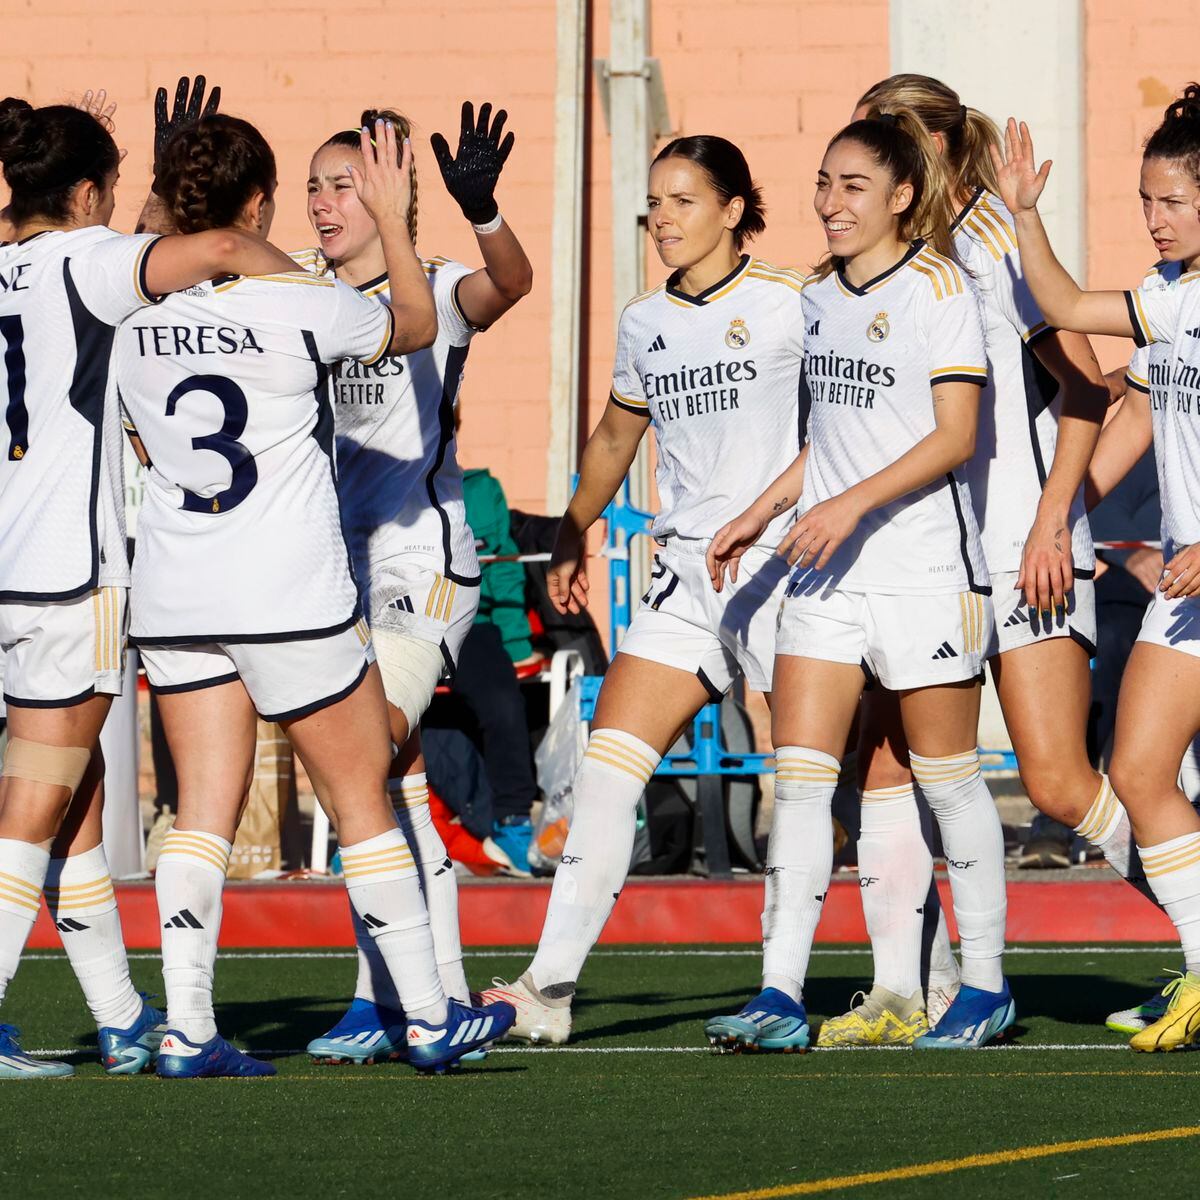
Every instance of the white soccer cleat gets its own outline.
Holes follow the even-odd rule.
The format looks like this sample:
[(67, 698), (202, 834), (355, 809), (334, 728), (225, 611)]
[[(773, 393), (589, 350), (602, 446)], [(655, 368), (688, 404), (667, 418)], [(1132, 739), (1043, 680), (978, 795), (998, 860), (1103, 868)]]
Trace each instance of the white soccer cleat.
[(952, 984), (930, 985), (927, 990), (926, 997), (926, 1012), (928, 1021), (931, 1028), (936, 1026), (950, 1007), (958, 993), (961, 985), (956, 982)]
[(512, 984), (498, 978), (493, 979), (493, 986), (480, 994), (483, 1003), (505, 1002), (516, 1010), (516, 1019), (506, 1035), (507, 1039), (524, 1041), (534, 1044), (563, 1045), (569, 1040), (572, 1025), (571, 1000), (573, 993), (560, 997), (549, 997), (534, 986), (528, 971)]

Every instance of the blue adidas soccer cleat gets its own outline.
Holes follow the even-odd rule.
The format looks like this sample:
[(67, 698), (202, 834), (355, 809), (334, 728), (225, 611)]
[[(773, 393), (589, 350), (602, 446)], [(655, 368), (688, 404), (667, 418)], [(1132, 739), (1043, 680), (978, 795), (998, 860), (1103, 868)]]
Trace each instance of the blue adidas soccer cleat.
[(951, 1005), (933, 1029), (917, 1039), (913, 1044), (915, 1049), (966, 1049), (983, 1047), (1015, 1023), (1015, 1005), (1005, 980), (1000, 992), (987, 992), (963, 984)]
[(515, 1009), (508, 1003), (498, 1002), (472, 1007), (448, 998), (448, 1016), (440, 1027), (418, 1020), (410, 1020), (407, 1034), (408, 1060), (419, 1072), (440, 1074), (457, 1066), (470, 1054), (484, 1049), (507, 1032), (516, 1019)]
[(165, 1013), (144, 1003), (142, 1014), (128, 1030), (102, 1026), (98, 1035), (101, 1064), (106, 1073), (112, 1075), (136, 1075), (151, 1068), (158, 1054), (160, 1044), (166, 1032), (166, 1018)]
[(710, 1043), (721, 1053), (748, 1050), (789, 1053), (807, 1050), (809, 1043), (809, 1024), (804, 1006), (778, 989), (767, 988), (747, 1003), (737, 1015), (715, 1017), (706, 1023), (705, 1032)]
[(362, 1065), (407, 1058), (407, 1019), (403, 1011), (390, 1009), (356, 997), (346, 1012), (331, 1030), (307, 1044), (307, 1052), (317, 1063)]
[(193, 1043), (175, 1030), (168, 1030), (162, 1040), (156, 1066), (159, 1078), (198, 1078), (275, 1076), (276, 1070), (272, 1064), (256, 1059), (234, 1047), (218, 1034), (202, 1044)]
[(0, 1079), (12, 1079), (63, 1078), (74, 1076), (74, 1068), (69, 1064), (52, 1060), (36, 1058), (23, 1052), (17, 1040), (21, 1031), (14, 1026), (0, 1023)]

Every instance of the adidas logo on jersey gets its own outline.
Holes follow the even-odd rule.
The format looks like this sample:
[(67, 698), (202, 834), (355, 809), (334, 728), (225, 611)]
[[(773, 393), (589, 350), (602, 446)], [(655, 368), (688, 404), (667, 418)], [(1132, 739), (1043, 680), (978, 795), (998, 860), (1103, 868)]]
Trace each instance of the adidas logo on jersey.
[(188, 909), (184, 908), (163, 924), (163, 929), (170, 928), (201, 930), (204, 926)]
[(819, 319), (806, 329), (806, 336), (811, 337), (819, 336), (820, 326), (820, 321)]
[(1030, 622), (1025, 608), (1018, 608), (1012, 613), (1004, 623), (1004, 628), (1011, 628), (1021, 624)]
[(368, 913), (363, 915), (361, 919), (366, 926), (370, 929), (379, 929), (386, 928), (388, 923)]
[(931, 657), (931, 659), (947, 659), (959, 656), (951, 645), (947, 642), (943, 642)]
[(55, 922), (56, 928), (61, 932), (65, 933), (86, 931), (89, 927), (88, 926), (71, 918), (61, 918)]
[(1187, 335), (1196, 338), (1200, 338), (1200, 326), (1190, 329), (1186, 330)]
[(661, 333), (660, 333), (654, 340), (648, 348), (648, 352), (655, 352), (666, 349), (665, 342)]

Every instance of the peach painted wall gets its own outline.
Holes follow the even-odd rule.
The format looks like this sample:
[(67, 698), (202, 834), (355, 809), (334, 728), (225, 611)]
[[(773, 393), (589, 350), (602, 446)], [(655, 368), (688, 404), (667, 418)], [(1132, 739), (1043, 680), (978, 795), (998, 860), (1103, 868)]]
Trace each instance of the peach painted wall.
[[(1122, 288), (1134, 286), (1157, 257), (1145, 231), (1137, 189), (1142, 141), (1160, 122), (1163, 110), (1187, 82), (1200, 78), (1200, 1), (1180, 2), (1153, 11), (1125, 0), (1086, 0), (1086, 131), (1088, 254), (1088, 285), (1094, 288)], [(1106, 370), (1126, 362), (1130, 344), (1117, 339), (1094, 339)]]
[[(535, 291), (492, 333), (478, 339), (469, 361), (464, 392), (463, 460), (499, 474), (514, 505), (539, 510), (544, 501), (547, 412), (555, 10), (553, 0), (507, 0), (502, 9), (483, 0), (438, 0), (424, 5), (367, 0), (206, 0), (177, 15), (158, 2), (126, 0), (111, 13), (83, 0), (0, 0), (0, 92), (47, 104), (101, 85), (118, 101), (118, 141), (130, 151), (123, 167), (116, 224), (130, 229), (148, 183), (154, 88), (198, 70), (225, 88), (224, 108), (258, 123), (276, 150), (281, 172), (274, 240), (289, 248), (309, 244), (303, 187), (311, 150), (331, 132), (353, 125), (365, 104), (395, 104), (414, 118), (420, 178), (420, 250), (478, 261), (473, 237), (443, 189), (427, 145), (430, 132), (455, 133), (461, 98), (490, 99), (508, 107), (518, 142), (500, 189), (502, 208), (527, 245), (536, 273)], [(887, 73), (887, 1), (656, 0), (651, 16), (651, 53), (662, 59), (672, 122), (680, 133), (717, 132), (740, 142), (767, 197), (770, 227), (755, 251), (778, 264), (808, 264), (820, 253), (816, 227), (808, 208), (810, 183), (821, 149), (864, 86)], [(590, 263), (585, 321), (590, 356), (586, 382), (593, 421), (607, 397), (615, 318), (611, 286), (609, 142), (599, 102), (592, 121)], [(608, 4), (596, 0), (592, 56), (608, 56)], [(655, 258), (646, 265), (649, 284), (663, 274)]]

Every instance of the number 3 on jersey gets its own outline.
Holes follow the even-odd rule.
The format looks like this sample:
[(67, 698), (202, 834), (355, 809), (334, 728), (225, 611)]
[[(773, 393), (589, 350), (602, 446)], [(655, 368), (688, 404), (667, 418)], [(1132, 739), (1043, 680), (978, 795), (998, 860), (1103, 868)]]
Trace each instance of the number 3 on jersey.
[(224, 457), (231, 467), (230, 487), (208, 498), (183, 489), (184, 498), (182, 507), (187, 511), (213, 513), (228, 512), (242, 502), (257, 483), (257, 466), (249, 449), (237, 440), (245, 430), (248, 418), (248, 406), (245, 394), (237, 384), (224, 377), (208, 375), (191, 377), (173, 388), (167, 400), (166, 416), (175, 416), (180, 401), (192, 392), (206, 392), (216, 397), (222, 405), (225, 418), (220, 431), (190, 439), (193, 449), (213, 451)]
[(4, 360), (7, 391), (6, 420), (9, 431), (9, 447), (7, 456), (10, 461), (20, 461), (28, 450), (28, 414), (25, 397), (26, 385), (26, 366), (23, 347), (23, 326), (20, 316), (0, 316), (0, 334), (5, 344)]
[(651, 582), (650, 586), (642, 599), (642, 604), (647, 606), (656, 611), (660, 609), (663, 603), (674, 591), (678, 585), (679, 579), (662, 561), (659, 555), (654, 554), (654, 566), (650, 574)]

